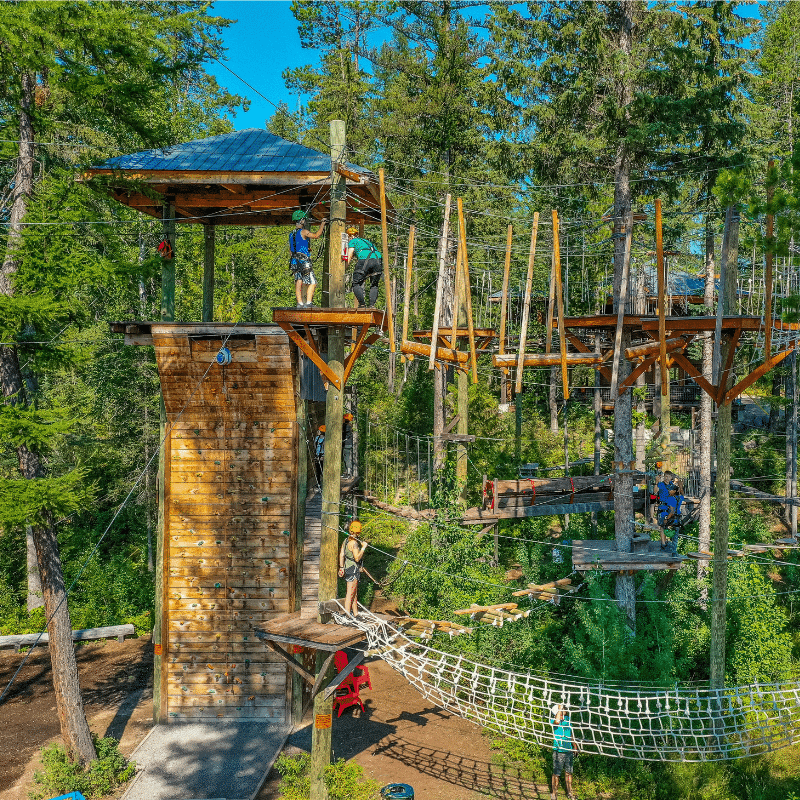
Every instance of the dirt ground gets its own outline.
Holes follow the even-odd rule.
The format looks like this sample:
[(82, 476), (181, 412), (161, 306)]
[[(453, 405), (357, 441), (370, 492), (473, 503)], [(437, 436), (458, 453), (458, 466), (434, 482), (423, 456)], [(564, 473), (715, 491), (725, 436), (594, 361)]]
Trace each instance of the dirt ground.
[[(334, 758), (354, 759), (382, 786), (393, 782), (412, 785), (416, 797), (426, 800), (472, 800), (485, 796), (512, 800), (550, 797), (547, 789), (519, 779), (513, 771), (493, 764), (489, 743), (478, 727), (435, 707), (381, 661), (368, 664), (373, 688), (361, 690), (366, 712), (352, 706), (334, 721), (333, 736)], [(138, 639), (81, 646), (77, 651), (84, 700), (92, 731), (121, 738), (121, 752), (129, 755), (152, 726), (152, 646), (148, 636)], [(0, 710), (0, 800), (21, 800), (28, 795), (40, 746), (58, 738), (59, 730), (51, 681), (48, 651), (38, 647), (29, 657)], [(23, 658), (12, 651), (0, 652), (0, 684), (5, 687)], [(291, 736), (284, 752), (298, 752), (310, 749), (311, 727), (308, 723)], [(258, 796), (259, 800), (276, 799), (279, 776), (272, 772)]]

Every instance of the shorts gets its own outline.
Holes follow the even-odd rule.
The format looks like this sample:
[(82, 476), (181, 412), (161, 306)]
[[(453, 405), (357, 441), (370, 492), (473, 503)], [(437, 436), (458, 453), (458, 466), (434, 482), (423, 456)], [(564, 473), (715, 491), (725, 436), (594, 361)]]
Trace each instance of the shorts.
[(361, 569), (359, 565), (354, 565), (349, 567), (345, 568), (344, 573), (344, 578), (346, 582), (358, 581), (360, 574)]
[(377, 287), (383, 272), (381, 260), (377, 259), (358, 260), (355, 265), (352, 280), (352, 285), (363, 285), (367, 277), (369, 277), (371, 287)]
[(299, 270), (295, 269), (294, 265), (292, 265), (291, 269), (293, 277), (295, 281), (302, 281), (303, 284), (310, 285), (315, 285), (318, 284), (312, 269), (305, 274)]
[(572, 775), (573, 767), (574, 751), (565, 751), (553, 750), (553, 775), (559, 777), (563, 771)]

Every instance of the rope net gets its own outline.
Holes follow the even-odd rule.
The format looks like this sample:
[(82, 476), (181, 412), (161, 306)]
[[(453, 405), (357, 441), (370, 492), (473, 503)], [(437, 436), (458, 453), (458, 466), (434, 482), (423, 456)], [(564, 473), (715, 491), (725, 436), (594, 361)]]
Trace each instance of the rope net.
[(576, 741), (581, 752), (636, 760), (694, 762), (728, 760), (758, 755), (800, 742), (800, 687), (796, 684), (759, 684), (713, 690), (702, 687), (665, 689), (642, 687), (621, 687), (550, 678), (530, 673), (518, 673), (471, 661), (463, 656), (444, 652), (414, 641), (387, 621), (361, 608), (358, 619), (334, 611), (335, 622), (357, 627), (366, 634), (369, 653), (381, 658), (438, 707), (508, 736), (550, 747), (553, 735), (549, 708), (560, 702), (569, 708)]

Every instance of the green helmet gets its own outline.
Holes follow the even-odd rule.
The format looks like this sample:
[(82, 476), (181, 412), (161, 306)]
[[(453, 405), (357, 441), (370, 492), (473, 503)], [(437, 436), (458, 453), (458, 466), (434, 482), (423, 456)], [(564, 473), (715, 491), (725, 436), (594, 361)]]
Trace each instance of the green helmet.
[(298, 210), (292, 213), (292, 221), (295, 222), (303, 220), (307, 217), (307, 212), (302, 210)]

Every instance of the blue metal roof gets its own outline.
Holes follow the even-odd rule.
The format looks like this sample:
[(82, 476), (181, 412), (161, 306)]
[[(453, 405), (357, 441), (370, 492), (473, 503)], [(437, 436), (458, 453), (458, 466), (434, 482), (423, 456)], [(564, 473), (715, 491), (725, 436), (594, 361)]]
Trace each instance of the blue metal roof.
[[(162, 149), (149, 150), (110, 159), (94, 169), (102, 169), (156, 171), (260, 172), (329, 172), (331, 168), (330, 156), (302, 145), (287, 141), (264, 129), (251, 128), (244, 130), (197, 140)], [(367, 174), (368, 170), (348, 164), (348, 168)]]

